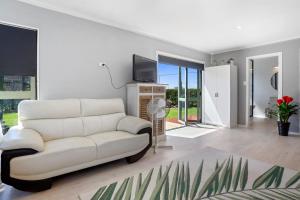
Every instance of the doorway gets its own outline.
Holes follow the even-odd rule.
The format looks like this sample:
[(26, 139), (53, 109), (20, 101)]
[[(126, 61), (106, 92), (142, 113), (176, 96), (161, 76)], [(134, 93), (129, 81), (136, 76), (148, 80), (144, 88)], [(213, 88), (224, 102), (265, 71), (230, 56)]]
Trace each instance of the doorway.
[(282, 53), (280, 52), (278, 53), (268, 54), (249, 57), (246, 58), (246, 76), (247, 80), (246, 101), (246, 126), (248, 126), (259, 119), (267, 120), (276, 118), (275, 112), (276, 106), (276, 100), (282, 96)]
[(204, 64), (199, 61), (195, 61), (187, 60), (181, 57), (180, 58), (172, 56), (159, 54), (158, 57), (158, 82), (164, 84), (168, 84), (167, 93), (167, 99), (171, 105), (170, 111), (166, 119), (166, 130), (183, 127), (188, 125), (192, 123), (201, 123), (202, 109), (202, 72), (204, 68)]
[(183, 66), (179, 68), (179, 73), (178, 102), (178, 118), (180, 122), (186, 125), (190, 123), (201, 123), (202, 108), (202, 94), (201, 92), (202, 86), (201, 82), (202, 72), (200, 69)]

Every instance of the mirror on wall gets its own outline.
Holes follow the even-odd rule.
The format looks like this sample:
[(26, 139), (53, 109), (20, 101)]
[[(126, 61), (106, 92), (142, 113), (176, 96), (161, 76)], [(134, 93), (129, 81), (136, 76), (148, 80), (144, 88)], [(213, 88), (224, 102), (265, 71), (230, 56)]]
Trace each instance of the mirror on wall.
[(273, 74), (270, 80), (271, 84), (272, 87), (276, 90), (278, 90), (278, 72), (277, 72)]

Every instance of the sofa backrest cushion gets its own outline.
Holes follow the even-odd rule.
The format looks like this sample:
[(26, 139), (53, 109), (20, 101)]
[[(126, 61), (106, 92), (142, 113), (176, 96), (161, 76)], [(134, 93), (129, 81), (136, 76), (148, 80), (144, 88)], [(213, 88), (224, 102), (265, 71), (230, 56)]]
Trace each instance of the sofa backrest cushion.
[(123, 99), (119, 99), (115, 98), (117, 99), (81, 99), (81, 114), (83, 117), (92, 116), (106, 115), (110, 114), (119, 113), (124, 113), (125, 111), (124, 104), (122, 100)]
[(21, 125), (25, 128), (33, 129), (39, 132), (45, 141), (69, 137), (89, 135), (96, 133), (116, 130), (118, 121), (125, 116), (125, 111), (123, 101), (119, 99), (67, 99), (65, 100), (28, 100), (22, 101), (19, 105), (19, 120)]
[(18, 110), (20, 124), (25, 128), (33, 129), (40, 133), (44, 140), (46, 141), (68, 137), (77, 136), (83, 135), (84, 131), (82, 121), (80, 117), (81, 113), (80, 99), (66, 99), (64, 100), (27, 100), (20, 102)]
[(44, 141), (48, 141), (58, 139), (69, 137), (83, 136), (84, 134), (84, 130), (81, 117), (76, 117), (78, 118), (71, 118), (51, 119), (29, 120), (23, 120), (21, 125), (25, 128), (36, 130), (39, 134), (40, 133)]
[(95, 133), (99, 133), (109, 131), (115, 131), (117, 128), (117, 124), (120, 119), (124, 117), (125, 117), (125, 110), (123, 102), (121, 99), (101, 99), (97, 100), (93, 99), (82, 99), (81, 102), (81, 112), (83, 122), (84, 130), (84, 135), (90, 135)]
[(19, 113), (19, 120), (32, 120), (49, 119), (70, 118), (79, 117), (81, 113), (80, 106), (80, 100), (78, 99), (67, 99), (63, 100), (29, 100), (21, 101), (18, 106)]

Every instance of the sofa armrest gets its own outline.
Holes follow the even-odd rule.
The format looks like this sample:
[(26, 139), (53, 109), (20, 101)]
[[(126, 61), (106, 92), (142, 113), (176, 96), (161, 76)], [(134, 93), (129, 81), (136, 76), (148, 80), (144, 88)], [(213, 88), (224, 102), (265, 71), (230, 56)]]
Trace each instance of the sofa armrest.
[(121, 131), (125, 131), (133, 134), (137, 134), (140, 130), (147, 128), (151, 128), (152, 127), (152, 123), (143, 119), (137, 117), (129, 116), (125, 116), (127, 117), (122, 118), (119, 122), (117, 126), (117, 130)]
[(5, 150), (26, 149), (31, 149), (35, 150), (39, 152), (44, 150), (44, 142), (42, 138), (39, 133), (31, 129), (24, 129), (17, 127), (12, 127), (3, 137), (2, 141), (0, 144), (0, 149)]

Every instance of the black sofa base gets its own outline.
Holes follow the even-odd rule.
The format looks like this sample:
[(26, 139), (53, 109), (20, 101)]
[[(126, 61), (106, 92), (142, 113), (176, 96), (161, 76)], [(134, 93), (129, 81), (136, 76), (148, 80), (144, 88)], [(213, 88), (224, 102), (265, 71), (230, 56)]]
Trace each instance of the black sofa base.
[(1, 176), (2, 182), (6, 184), (10, 185), (17, 189), (21, 190), (26, 191), (36, 192), (48, 189), (50, 189), (52, 185), (52, 181), (51, 179), (37, 180), (36, 181), (22, 180), (17, 179), (10, 176), (10, 160), (16, 157), (30, 155), (37, 153), (38, 152), (32, 149), (17, 149), (15, 150), (6, 150), (2, 152), (1, 157), (1, 170), (2, 168)]
[(152, 146), (152, 128), (148, 127), (149, 128), (145, 128), (139, 131), (137, 134), (141, 134), (148, 133), (149, 135), (149, 144), (140, 152), (132, 156), (126, 158), (126, 160), (128, 163), (132, 163), (136, 162), (143, 157)]
[(149, 144), (140, 152), (132, 156), (127, 157), (126, 160), (129, 163), (133, 163), (137, 161), (143, 157), (152, 146), (152, 128), (148, 127), (149, 128), (145, 128), (139, 131), (137, 134), (141, 134), (148, 133), (149, 135)]

